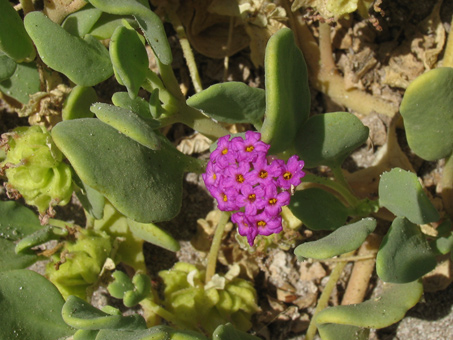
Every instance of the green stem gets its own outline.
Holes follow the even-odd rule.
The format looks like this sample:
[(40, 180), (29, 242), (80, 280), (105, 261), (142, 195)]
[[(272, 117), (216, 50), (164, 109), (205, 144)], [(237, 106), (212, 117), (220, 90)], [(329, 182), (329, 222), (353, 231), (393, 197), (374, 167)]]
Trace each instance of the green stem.
[[(315, 320), (318, 313), (327, 307), (331, 294), (337, 283), (347, 263), (347, 261), (343, 261), (336, 264), (330, 275), (329, 279), (320, 297), (316, 308), (307, 330), (305, 340), (313, 340), (316, 334), (317, 328)], [(343, 254), (340, 258), (347, 258), (351, 256), (355, 252), (348, 252), (350, 253)]]
[(194, 55), (189, 42), (186, 35), (184, 28), (175, 11), (167, 6), (166, 9), (169, 19), (178, 36), (180, 44), (182, 48), (183, 54), (187, 64), (192, 82), (197, 93), (203, 90), (202, 85), (195, 60)]
[(166, 65), (162, 63), (157, 59), (159, 71), (163, 84), (168, 92), (175, 98), (181, 102), (185, 102), (185, 98), (179, 86), (179, 84), (176, 78), (171, 65)]
[(183, 322), (175, 315), (159, 305), (154, 302), (151, 296), (150, 298), (146, 298), (141, 301), (140, 304), (146, 316), (145, 319), (150, 321), (150, 326), (154, 325), (152, 321), (152, 315), (155, 314), (166, 320), (171, 323), (185, 329), (192, 329), (192, 327)]
[(215, 273), (216, 269), (217, 260), (219, 251), (226, 224), (229, 220), (230, 216), (230, 212), (222, 212), (220, 219), (216, 228), (214, 236), (209, 253), (207, 259), (205, 283), (207, 283), (211, 280)]
[(311, 174), (307, 174), (302, 178), (302, 182), (308, 182), (320, 184), (334, 190), (342, 196), (350, 206), (355, 207), (360, 201), (352, 194), (350, 190), (341, 183), (337, 181), (337, 182), (327, 178), (318, 176)]

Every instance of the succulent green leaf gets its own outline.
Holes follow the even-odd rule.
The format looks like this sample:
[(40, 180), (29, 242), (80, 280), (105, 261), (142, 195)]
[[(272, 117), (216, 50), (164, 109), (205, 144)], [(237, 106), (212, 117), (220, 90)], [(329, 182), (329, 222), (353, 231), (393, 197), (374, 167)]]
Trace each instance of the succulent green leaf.
[[(417, 281), (404, 284), (384, 284), (384, 288), (381, 296), (366, 301), (362, 303), (344, 306), (336, 306), (322, 310), (317, 316), (315, 320), (321, 336), (323, 340), (350, 339), (368, 339), (368, 337), (363, 338), (367, 334), (365, 329), (376, 328), (383, 328), (391, 325), (397, 322), (403, 318), (406, 312), (416, 304), (422, 296), (423, 290), (422, 282)], [(358, 338), (355, 337), (355, 332), (357, 332)]]
[(151, 280), (147, 275), (138, 273), (134, 276), (132, 281), (134, 285), (134, 289), (125, 292), (123, 299), (124, 305), (127, 307), (132, 307), (136, 305), (150, 294), (151, 288)]
[(145, 241), (174, 252), (178, 251), (180, 248), (179, 242), (173, 238), (170, 234), (156, 226), (155, 224), (151, 223), (141, 223), (128, 219), (128, 224), (133, 234), (137, 237)]
[(17, 254), (23, 253), (35, 246), (40, 245), (49, 241), (58, 239), (62, 236), (61, 232), (54, 232), (54, 227), (49, 225), (48, 225), (21, 239), (16, 245), (15, 250)]
[(403, 283), (414, 281), (435, 268), (436, 264), (435, 254), (429, 245), (419, 226), (415, 225), (405, 218), (397, 217), (393, 222), (382, 242), (376, 258), (376, 270), (378, 275), (384, 282)]
[(307, 258), (324, 259), (331, 258), (354, 250), (360, 247), (370, 233), (372, 233), (376, 227), (376, 221), (372, 218), (365, 218), (359, 221), (339, 228), (324, 238), (310, 242), (306, 242), (296, 247), (294, 252), (300, 261)]
[(105, 329), (101, 330), (95, 340), (109, 340), (113, 339), (130, 340), (208, 340), (205, 336), (197, 332), (176, 330), (168, 326), (156, 326), (145, 330), (135, 330), (131, 331), (123, 330), (109, 330)]
[(134, 314), (126, 317), (117, 315), (112, 315), (105, 313), (91, 305), (82, 299), (75, 296), (69, 296), (61, 310), (61, 314), (65, 322), (72, 327), (79, 329), (89, 330), (108, 329), (133, 330), (138, 329), (146, 329), (146, 323), (142, 316), (138, 314)]
[(0, 91), (9, 96), (24, 104), (28, 104), (31, 95), (39, 91), (40, 91), (40, 80), (38, 71), (35, 63), (21, 63), (17, 65), (14, 74), (10, 78), (0, 82)]
[(71, 91), (68, 97), (65, 102), (64, 106), (62, 110), (62, 116), (63, 120), (68, 120), (82, 118), (91, 118), (95, 115), (90, 110), (91, 105), (98, 100), (96, 92), (92, 87), (75, 86)]
[(368, 137), (369, 131), (368, 127), (364, 126), (360, 120), (350, 113), (344, 112), (335, 112), (312, 116), (298, 132), (295, 144), (296, 150), (299, 156), (304, 160), (306, 168), (313, 168), (322, 165), (326, 165), (330, 167), (339, 167), (348, 156), (358, 147), (365, 142)]
[(22, 20), (9, 1), (5, 0), (0, 0), (0, 51), (2, 51), (12, 59), (19, 63), (22, 62), (30, 62), (35, 58), (36, 54), (32, 41), (26, 31)]
[(113, 71), (108, 51), (99, 41), (90, 35), (86, 35), (84, 39), (80, 38), (69, 33), (60, 26), (52, 21), (41, 12), (36, 11), (27, 14), (24, 20), (26, 30), (30, 35), (38, 50), (41, 59), (51, 68), (66, 75), (72, 81), (78, 85), (85, 86), (93, 86), (109, 78), (113, 73)]
[(104, 209), (105, 205), (105, 197), (100, 193), (96, 190), (92, 188), (75, 176), (75, 180), (77, 185), (81, 190), (75, 192), (80, 201), (84, 209), (94, 218), (99, 220), (103, 218)]
[(411, 149), (420, 157), (426, 160), (431, 161), (446, 157), (453, 152), (453, 137), (451, 133), (453, 130), (453, 93), (451, 89), (453, 86), (453, 68), (441, 67), (429, 71), (416, 78), (408, 87), (401, 102), (400, 111), (403, 118), (408, 143)]
[(227, 83), (216, 84), (190, 97), (187, 101), (188, 105), (200, 110), (208, 116), (222, 122), (231, 123), (256, 123), (261, 121), (265, 111), (265, 92), (263, 89), (253, 88), (241, 82), (225, 82)]
[(262, 136), (262, 140), (267, 143), (271, 144), (270, 152), (274, 154), (284, 151), (293, 146), (296, 135), (300, 127), (308, 118), (310, 107), (310, 95), (308, 82), (307, 67), (302, 53), (295, 43), (293, 32), (287, 28), (282, 28), (269, 39), (265, 53), (265, 86), (266, 106), (265, 119), (261, 130)]
[(170, 65), (172, 61), (172, 55), (170, 46), (162, 23), (159, 17), (141, 2), (134, 0), (89, 0), (90, 3), (97, 8), (107, 13), (119, 15), (130, 15), (134, 16), (140, 27), (142, 29), (146, 39), (152, 48), (158, 59), (165, 65)]
[(132, 16), (125, 17), (123, 16), (114, 15), (107, 13), (103, 12), (100, 18), (95, 24), (90, 31), (89, 34), (96, 38), (100, 40), (109, 39), (113, 34), (117, 27), (124, 26), (124, 20), (130, 25), (136, 29), (139, 28), (138, 24)]
[(132, 99), (136, 97), (141, 86), (146, 77), (146, 72), (149, 62), (145, 47), (141, 41), (136, 31), (121, 26), (116, 29), (111, 38), (109, 51), (111, 60), (117, 76), (120, 82), (127, 88), (129, 95)]
[(99, 332), (99, 330), (77, 330), (73, 337), (73, 340), (96, 340), (96, 338)]
[(448, 219), (439, 225), (436, 230), (438, 234), (437, 238), (430, 243), (433, 250), (440, 254), (444, 255), (449, 253), (453, 251), (453, 240), (452, 221)]
[(15, 242), (41, 229), (42, 227), (37, 216), (28, 208), (13, 201), (0, 201), (0, 271), (15, 269), (22, 269), (27, 267), (34, 263), (39, 258), (31, 251), (26, 251), (21, 254), (15, 254)]
[(52, 129), (52, 135), (56, 144), (69, 160), (81, 180), (105, 196), (121, 213), (134, 220), (145, 223), (168, 220), (174, 217), (179, 211), (182, 199), (182, 177), (187, 165), (179, 152), (168, 142), (162, 137), (162, 149), (155, 151), (145, 147), (120, 133), (115, 129), (97, 119), (86, 118), (61, 122)]
[[(144, 99), (140, 97), (136, 97), (134, 100), (130, 98), (127, 92), (115, 92), (112, 97), (112, 101), (114, 105), (122, 108), (127, 109), (136, 113), (145, 119), (149, 120), (150, 125), (152, 116), (150, 110), (148, 102)], [(153, 128), (158, 128), (160, 124), (157, 120), (152, 125)]]
[(1, 51), (0, 52), (0, 82), (1, 82), (10, 78), (14, 73), (17, 65), (16, 62)]
[(0, 339), (41, 339), (56, 340), (74, 334), (75, 330), (64, 323), (61, 315), (61, 311), (64, 301), (57, 289), (46, 278), (35, 272), (28, 270), (11, 270), (13, 271), (0, 272), (0, 318), (2, 322), (0, 329)]
[(89, 4), (88, 4), (76, 12), (69, 14), (62, 23), (62, 27), (68, 32), (73, 35), (83, 38), (87, 34), (88, 34), (95, 24), (101, 17), (102, 13), (99, 9), (95, 8)]
[(260, 338), (239, 330), (235, 328), (232, 324), (228, 323), (228, 324), (218, 326), (214, 332), (212, 336), (213, 339), (226, 340), (259, 340)]
[(116, 270), (112, 275), (114, 279), (114, 281), (108, 285), (107, 289), (112, 296), (118, 299), (122, 299), (127, 291), (133, 290), (134, 289), (134, 285), (128, 275), (121, 271)]
[(95, 113), (98, 118), (105, 123), (113, 127), (123, 134), (144, 146), (151, 149), (156, 150), (160, 149), (161, 145), (160, 139), (154, 130), (156, 126), (156, 122), (151, 119), (145, 119), (140, 115), (132, 111), (104, 103), (96, 103), (91, 106), (91, 111)]
[(438, 212), (430, 201), (424, 191), (415, 174), (409, 171), (406, 171), (400, 168), (395, 168), (390, 171), (382, 173), (379, 185), (379, 202), (381, 206), (385, 207), (398, 217), (405, 217), (410, 221), (416, 224), (423, 224), (438, 221), (440, 217)]
[(288, 207), (295, 216), (301, 220), (309, 228), (313, 230), (334, 230), (344, 225), (348, 216), (348, 210), (338, 198), (332, 194), (319, 188), (308, 188), (296, 192), (292, 198)]

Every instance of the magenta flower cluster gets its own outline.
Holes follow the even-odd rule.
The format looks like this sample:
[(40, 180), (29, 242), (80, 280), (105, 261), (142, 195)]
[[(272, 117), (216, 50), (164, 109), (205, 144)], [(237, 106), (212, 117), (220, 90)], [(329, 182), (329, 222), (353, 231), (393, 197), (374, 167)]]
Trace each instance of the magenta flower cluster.
[(258, 234), (267, 236), (282, 231), (282, 219), (281, 214), (282, 206), (289, 205), (291, 187), (299, 185), (304, 174), (302, 170), (304, 162), (295, 155), (289, 158), (286, 163), (279, 159), (273, 159), (267, 155), (270, 146), (261, 140), (261, 134), (257, 132), (247, 131), (244, 138), (240, 137), (235, 137), (230, 140), (230, 135), (218, 138), (217, 147), (211, 154), (206, 170), (202, 177), (211, 195), (217, 200), (219, 209), (223, 211), (237, 211), (230, 216), (232, 221), (237, 224), (239, 234), (247, 237), (248, 242), (252, 247), (255, 239)]

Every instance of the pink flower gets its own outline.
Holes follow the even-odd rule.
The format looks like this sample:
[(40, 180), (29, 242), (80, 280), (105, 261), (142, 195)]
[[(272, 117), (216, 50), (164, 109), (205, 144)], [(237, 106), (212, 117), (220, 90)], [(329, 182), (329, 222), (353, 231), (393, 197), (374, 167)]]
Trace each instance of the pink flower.
[(223, 185), (226, 187), (234, 187), (238, 192), (245, 183), (246, 174), (250, 171), (250, 167), (248, 163), (242, 162), (236, 165), (231, 165), (227, 166), (224, 170), (225, 175)]
[(237, 212), (233, 214), (232, 214), (231, 218), (232, 222), (238, 224), (238, 233), (242, 236), (246, 236), (249, 244), (252, 248), (254, 241), (258, 233), (256, 226), (251, 223), (244, 212)]
[(296, 187), (301, 183), (301, 178), (305, 176), (305, 174), (302, 170), (304, 166), (304, 161), (299, 159), (298, 155), (292, 155), (288, 160), (283, 170), (281, 175), (278, 179), (278, 185), (285, 189), (290, 189), (292, 185)]
[(210, 192), (213, 197), (217, 200), (219, 210), (226, 211), (230, 211), (239, 210), (240, 208), (237, 204), (236, 202), (236, 198), (238, 194), (236, 190), (233, 188), (223, 188), (211, 187), (211, 191)]
[(265, 203), (265, 211), (268, 215), (273, 216), (280, 214), (282, 205), (283, 206), (289, 205), (291, 195), (288, 191), (284, 191), (278, 192), (276, 184), (275, 186), (270, 184), (266, 186), (265, 197), (264, 201)]
[(274, 233), (280, 233), (282, 230), (282, 219), (280, 215), (274, 216), (270, 215), (265, 212), (261, 213), (253, 217), (253, 224), (257, 229), (259, 234), (264, 236), (268, 236)]
[(245, 207), (245, 213), (249, 215), (256, 215), (258, 210), (263, 209), (266, 203), (264, 199), (264, 191), (263, 187), (259, 185), (254, 187), (247, 183), (242, 186), (241, 191), (237, 197), (237, 205)]
[(257, 132), (247, 131), (245, 134), (245, 140), (240, 137), (233, 138), (231, 148), (236, 151), (238, 156), (238, 160), (244, 161), (255, 162), (256, 158), (262, 155), (266, 155), (270, 145), (265, 143), (260, 140), (261, 134)]
[(279, 177), (282, 173), (282, 169), (279, 163), (274, 161), (269, 165), (267, 161), (266, 157), (258, 157), (253, 164), (253, 170), (246, 174), (246, 181), (253, 185), (260, 183), (266, 185), (270, 182), (272, 182), (275, 177)]
[(217, 148), (211, 153), (210, 158), (211, 161), (220, 167), (224, 168), (230, 164), (235, 162), (235, 153), (230, 147), (229, 134), (218, 139), (217, 144)]

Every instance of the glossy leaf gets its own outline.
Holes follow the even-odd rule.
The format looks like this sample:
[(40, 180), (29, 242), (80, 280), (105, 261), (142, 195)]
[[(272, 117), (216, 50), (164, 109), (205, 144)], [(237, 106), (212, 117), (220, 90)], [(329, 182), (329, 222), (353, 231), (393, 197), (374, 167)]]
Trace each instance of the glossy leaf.
[(15, 242), (43, 228), (40, 223), (38, 217), (30, 209), (23, 206), (14, 201), (0, 201), (0, 271), (15, 269), (22, 269), (27, 267), (34, 263), (38, 258), (33, 251), (26, 251), (21, 254), (15, 254)]
[(14, 74), (8, 79), (0, 82), (0, 91), (9, 96), (24, 104), (28, 104), (31, 95), (39, 91), (40, 91), (40, 80), (38, 71), (35, 63), (22, 63), (17, 65)]
[(132, 99), (136, 97), (143, 81), (145, 80), (149, 62), (145, 47), (141, 41), (136, 31), (123, 27), (118, 27), (111, 37), (109, 51), (111, 60), (118, 80), (127, 88), (129, 95)]
[(68, 159), (82, 181), (86, 183), (105, 196), (121, 213), (134, 220), (145, 223), (167, 220), (172, 218), (179, 212), (182, 198), (182, 178), (186, 165), (180, 153), (163, 138), (162, 149), (157, 151), (144, 147), (106, 124), (96, 119), (87, 118), (60, 122), (53, 128), (52, 135), (55, 143)]
[(98, 21), (102, 14), (102, 11), (88, 4), (76, 12), (70, 14), (66, 17), (61, 26), (68, 32), (73, 35), (83, 38), (87, 34), (88, 34), (95, 24)]
[(69, 296), (61, 311), (61, 315), (66, 323), (72, 327), (79, 329), (89, 330), (106, 329), (120, 329), (125, 330), (146, 329), (146, 323), (142, 316), (135, 314), (129, 316), (113, 315), (108, 314), (94, 307), (82, 299), (74, 296)]
[(17, 65), (15, 61), (2, 52), (0, 50), (0, 82), (1, 82), (11, 77), (14, 73)]
[(399, 168), (395, 168), (390, 171), (382, 174), (379, 184), (379, 204), (389, 210), (397, 216), (401, 217), (405, 217), (410, 221), (416, 224), (423, 224), (437, 221), (441, 217), (425, 193), (415, 174)]
[(339, 228), (323, 238), (315, 241), (303, 243), (297, 247), (294, 252), (300, 261), (307, 258), (324, 259), (331, 258), (354, 250), (360, 247), (370, 233), (372, 233), (376, 227), (376, 221), (372, 218), (366, 218), (359, 221)]
[(19, 15), (8, 0), (0, 0), (0, 51), (2, 51), (9, 57), (17, 62), (27, 62), (31, 61), (35, 58), (36, 54), (32, 41), (25, 30), (23, 22)]
[(151, 124), (153, 128), (158, 128), (160, 124), (159, 122), (155, 120), (151, 121), (150, 119), (152, 118), (149, 107), (149, 105), (146, 100), (140, 97), (136, 97), (134, 100), (130, 98), (127, 92), (115, 92), (112, 97), (112, 101), (114, 105), (135, 112), (143, 118), (148, 120), (149, 124)]
[(400, 111), (403, 118), (408, 143), (411, 149), (420, 157), (426, 160), (433, 161), (450, 155), (453, 151), (453, 137), (451, 133), (453, 130), (453, 93), (451, 89), (453, 86), (453, 68), (442, 67), (431, 70), (418, 77), (410, 84), (405, 93), (400, 107)]
[(151, 119), (145, 119), (140, 115), (132, 111), (104, 103), (96, 103), (91, 106), (91, 111), (95, 113), (98, 118), (105, 123), (113, 127), (123, 134), (144, 146), (151, 149), (156, 150), (160, 149), (161, 140), (160, 139), (154, 130), (156, 123)]
[(36, 11), (28, 14), (24, 19), (25, 27), (31, 37), (37, 48), (42, 61), (51, 68), (66, 75), (72, 81), (78, 85), (85, 86), (93, 86), (109, 78), (113, 73), (108, 51), (100, 42), (90, 35), (86, 35), (84, 39), (72, 35), (65, 30), (60, 26), (52, 21), (41, 12)]
[(142, 29), (146, 39), (152, 48), (158, 59), (165, 65), (170, 65), (172, 61), (171, 49), (162, 23), (159, 17), (139, 1), (131, 0), (88, 0), (92, 5), (104, 12), (117, 15), (130, 15), (134, 16), (140, 27)]
[(294, 139), (300, 127), (308, 118), (310, 107), (310, 96), (307, 72), (307, 67), (302, 53), (296, 45), (293, 32), (287, 28), (282, 28), (269, 39), (265, 53), (265, 76), (266, 116), (261, 130), (262, 136), (262, 140), (267, 143), (271, 144), (270, 152), (274, 154), (284, 151), (294, 145)]
[(198, 109), (208, 116), (222, 122), (231, 123), (256, 123), (261, 121), (265, 111), (265, 92), (263, 89), (253, 88), (243, 83), (237, 82), (227, 82), (213, 85), (206, 89), (190, 97), (187, 101), (188, 105)]
[(92, 118), (94, 115), (94, 113), (90, 111), (90, 107), (93, 103), (97, 101), (97, 95), (95, 90), (91, 87), (75, 86), (71, 91), (68, 97), (65, 102), (64, 106), (62, 110), (62, 116), (63, 120), (68, 120), (82, 118)]
[(64, 323), (61, 315), (61, 311), (64, 301), (57, 289), (47, 279), (35, 272), (28, 270), (14, 270), (12, 271), (0, 272), (0, 318), (2, 322), (0, 329), (0, 339), (38, 339), (55, 340), (72, 335), (76, 331)]
[[(382, 293), (379, 297), (357, 304), (327, 308), (321, 311), (317, 316), (315, 320), (321, 336), (323, 340), (350, 339), (366, 339), (367, 332), (363, 329), (378, 328), (383, 328), (391, 325), (402, 319), (408, 310), (414, 306), (421, 298), (423, 291), (422, 283), (418, 281), (414, 281), (406, 284), (384, 284), (384, 288)], [(358, 337), (354, 337), (357, 333)]]
[(128, 219), (128, 224), (133, 234), (137, 237), (155, 245), (174, 252), (178, 251), (180, 248), (179, 242), (173, 238), (170, 234), (156, 226), (155, 224), (151, 223), (141, 223)]
[(376, 270), (379, 277), (385, 282), (400, 283), (405, 283), (414, 281), (435, 268), (436, 264), (436, 260), (435, 256), (419, 226), (412, 223), (405, 218), (397, 217), (393, 222), (391, 227), (382, 241), (376, 260)]
[(332, 167), (339, 167), (343, 162), (353, 151), (365, 142), (368, 137), (369, 129), (356, 117), (350, 113), (344, 112), (336, 112), (312, 116), (299, 131), (297, 135), (295, 145), (298, 155), (304, 160), (306, 168), (313, 168), (322, 165), (326, 165)]
[(332, 194), (324, 190), (317, 188), (308, 188), (296, 192), (292, 198), (288, 207), (295, 216), (299, 219), (309, 228), (313, 230), (334, 230), (345, 224), (348, 215), (348, 210), (338, 198)]

